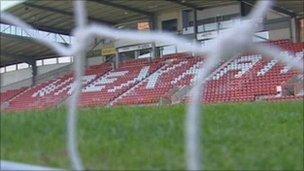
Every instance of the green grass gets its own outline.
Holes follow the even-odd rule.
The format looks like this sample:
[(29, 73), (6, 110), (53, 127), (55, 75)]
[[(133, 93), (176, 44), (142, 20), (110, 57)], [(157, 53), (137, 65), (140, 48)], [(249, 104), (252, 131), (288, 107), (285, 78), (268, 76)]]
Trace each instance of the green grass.
[[(212, 105), (208, 106), (204, 109), (206, 112), (203, 117), (203, 135), (202, 142), (204, 155), (203, 160), (205, 169), (214, 170), (303, 170), (303, 102), (287, 102), (285, 103), (262, 103), (240, 104)], [(80, 113), (78, 134), (79, 138), (81, 156), (84, 160), (84, 164), (87, 169), (101, 169), (106, 170), (113, 169), (118, 170), (122, 169), (137, 170), (165, 169), (169, 170), (176, 169), (182, 170), (186, 168), (184, 156), (184, 128), (185, 106), (175, 106), (173, 107), (124, 107), (112, 109), (99, 108), (83, 109)], [(29, 112), (1, 115), (1, 160), (9, 160), (62, 168), (70, 168), (65, 139), (66, 110), (61, 108), (40, 112)]]

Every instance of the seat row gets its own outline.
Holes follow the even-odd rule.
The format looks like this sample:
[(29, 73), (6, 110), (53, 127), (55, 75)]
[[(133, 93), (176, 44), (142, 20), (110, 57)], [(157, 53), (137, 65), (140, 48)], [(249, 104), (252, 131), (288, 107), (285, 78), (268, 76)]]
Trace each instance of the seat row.
[[(193, 56), (188, 53), (180, 53), (165, 56), (151, 61), (144, 59), (126, 61), (120, 64), (118, 68), (114, 69), (108, 63), (92, 66), (86, 69), (85, 75), (82, 79), (82, 92), (80, 96), (79, 105), (83, 107), (113, 105), (129, 105), (152, 104), (158, 103), (163, 99), (168, 99), (179, 94), (184, 94), (179, 97), (180, 101), (189, 101), (189, 94), (180, 93), (185, 87), (190, 89), (193, 85), (197, 76), (200, 67), (203, 66), (205, 57), (199, 56)], [(252, 53), (250, 54), (243, 54), (234, 59), (226, 61), (222, 61), (217, 67), (213, 69), (206, 82), (204, 91), (200, 93), (205, 103), (233, 102), (252, 101), (262, 97), (277, 97), (278, 94), (277, 87), (280, 86), (301, 73), (295, 71), (276, 61), (257, 54)], [(74, 89), (74, 77), (72, 72), (56, 79), (45, 82), (29, 89), (25, 90), (17, 97), (9, 101), (9, 105), (8, 110), (23, 110), (36, 108), (39, 109), (56, 106), (64, 102), (70, 96)], [(294, 44), (286, 40), (267, 43), (272, 46), (279, 46), (284, 49), (289, 50), (294, 54), (299, 62), (303, 62), (304, 43), (300, 44)], [(5, 101), (16, 95), (19, 91), (10, 95), (1, 95)]]

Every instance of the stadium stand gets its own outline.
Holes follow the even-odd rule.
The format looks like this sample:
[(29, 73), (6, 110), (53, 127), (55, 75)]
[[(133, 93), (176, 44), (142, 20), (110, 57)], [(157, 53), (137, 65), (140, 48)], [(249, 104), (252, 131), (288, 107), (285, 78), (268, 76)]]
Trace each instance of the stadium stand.
[[(265, 97), (269, 98), (280, 97), (277, 91), (277, 87), (280, 87), (283, 83), (287, 81), (299, 73), (291, 70), (285, 73), (281, 73), (281, 71), (284, 67), (283, 65), (274, 60), (270, 60), (266, 57), (262, 57), (258, 55), (245, 55), (247, 56), (242, 56), (236, 59), (230, 63), (225, 63), (226, 67), (211, 77), (214, 78), (208, 82), (206, 91), (204, 97), (205, 103), (224, 102), (229, 102), (252, 101)], [(282, 48), (291, 52), (296, 53), (298, 58), (303, 58), (303, 44), (293, 44), (289, 42), (285, 41), (279, 41), (277, 42), (271, 42), (271, 44), (278, 45)]]
[[(73, 89), (73, 73), (68, 73), (68, 74), (52, 80), (39, 84), (22, 92), (18, 97), (8, 101), (9, 105), (5, 110), (12, 111), (16, 111), (32, 109), (43, 109), (51, 107), (56, 106), (63, 102), (70, 96)], [(110, 64), (102, 64), (100, 65), (96, 65), (91, 67), (87, 69), (84, 77), (83, 78), (83, 84), (84, 86), (88, 84), (96, 78), (112, 69)]]
[(1, 92), (0, 96), (1, 102), (1, 104), (11, 99), (17, 95), (25, 90), (26, 89), (25, 87), (23, 88), (12, 90), (8, 90), (4, 92)]
[[(171, 100), (172, 95), (182, 90), (186, 87), (191, 87), (197, 73), (199, 66), (203, 64), (203, 57), (195, 57), (186, 53), (170, 54), (151, 62), (146, 59), (131, 60), (121, 63), (119, 67), (115, 69), (108, 63), (92, 66), (86, 69), (83, 79), (83, 87), (79, 105), (83, 107), (114, 105), (138, 105), (157, 104), (164, 98)], [(282, 100), (295, 99), (303, 97), (303, 93), (298, 96), (297, 94), (285, 96), (282, 96), (282, 86), (290, 80), (297, 76), (303, 78), (302, 74), (295, 71), (275, 60), (253, 53), (248, 53), (221, 63), (208, 78), (205, 91), (202, 97), (205, 103), (240, 102), (260, 100), (264, 99), (269, 100)], [(31, 109), (43, 109), (59, 105), (67, 100), (73, 90), (73, 73), (68, 73), (63, 76), (40, 84), (34, 87), (26, 89), (24, 88), (1, 93), (1, 103), (8, 102), (9, 106), (4, 110), (15, 111)], [(299, 60), (303, 60), (304, 43), (292, 43), (287, 40), (280, 40), (267, 43), (273, 46), (279, 46), (285, 50), (284, 55), (291, 53)], [(179, 102), (184, 102), (188, 101), (189, 92), (179, 97)]]
[(184, 74), (187, 70), (189, 68), (198, 63), (202, 58), (195, 58), (189, 55), (185, 54), (178, 54), (173, 56), (161, 59), (159, 62), (165, 62), (164, 67), (157, 72), (151, 75), (150, 77), (139, 84), (132, 90), (127, 93), (118, 100), (117, 100), (115, 104), (147, 104), (156, 103), (169, 92), (175, 86), (174, 79)]
[(103, 76), (100, 77), (83, 89), (83, 93), (80, 99), (80, 105), (83, 106), (106, 105), (135, 85), (137, 84), (145, 78), (150, 74), (156, 71), (161, 66), (158, 62), (149, 64), (147, 60), (138, 60), (136, 61), (132, 61), (123, 63), (120, 67), (115, 70), (109, 72)]

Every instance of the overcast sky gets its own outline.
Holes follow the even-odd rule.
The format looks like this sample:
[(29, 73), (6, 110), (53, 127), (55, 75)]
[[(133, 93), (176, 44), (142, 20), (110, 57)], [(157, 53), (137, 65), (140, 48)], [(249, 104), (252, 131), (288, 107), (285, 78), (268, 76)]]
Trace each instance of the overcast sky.
[(1, 10), (2, 11), (15, 5), (24, 1), (26, 0), (0, 0), (0, 4)]

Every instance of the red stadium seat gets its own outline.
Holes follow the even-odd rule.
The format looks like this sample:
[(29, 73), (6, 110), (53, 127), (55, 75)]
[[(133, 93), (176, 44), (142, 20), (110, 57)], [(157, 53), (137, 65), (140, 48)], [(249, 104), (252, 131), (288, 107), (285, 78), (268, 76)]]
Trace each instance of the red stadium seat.
[[(204, 57), (194, 57), (185, 53), (179, 53), (165, 56), (150, 62), (145, 59), (140, 59), (127, 61), (120, 64), (119, 69), (111, 70), (111, 64), (103, 64), (89, 67), (84, 73), (82, 93), (80, 97), (79, 106), (86, 107), (112, 105), (129, 105), (152, 104), (159, 103), (161, 99), (171, 99), (172, 95), (182, 88), (191, 86), (194, 80), (194, 75), (198, 72), (198, 68), (203, 64)], [(270, 100), (284, 100), (293, 99), (292, 96), (288, 97), (277, 97), (277, 86), (280, 86), (292, 78), (300, 74), (277, 61), (251, 53), (241, 55), (237, 58), (226, 61), (222, 61), (209, 77), (202, 95), (204, 103), (217, 103), (238, 102), (253, 101), (260, 97), (266, 97)], [(32, 88), (15, 90), (1, 93), (1, 103), (6, 101), (10, 102), (7, 110), (13, 111), (20, 110), (37, 109), (39, 110), (51, 107), (57, 106), (70, 96), (73, 87), (72, 83), (74, 79), (72, 74), (69, 73), (59, 78), (40, 84)], [(293, 44), (287, 40), (281, 40), (277, 41), (267, 42), (272, 46), (276, 45), (292, 53), (300, 52), (298, 56), (299, 60), (303, 60), (304, 43)], [(185, 96), (180, 99), (181, 104), (189, 101), (189, 97)]]

